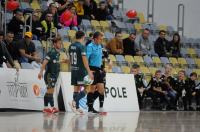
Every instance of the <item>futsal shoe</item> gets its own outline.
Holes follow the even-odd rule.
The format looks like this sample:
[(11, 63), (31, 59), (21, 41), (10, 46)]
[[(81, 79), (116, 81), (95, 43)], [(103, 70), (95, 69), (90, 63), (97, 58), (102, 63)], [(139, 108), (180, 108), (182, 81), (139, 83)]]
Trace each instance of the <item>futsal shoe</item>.
[(49, 108), (44, 108), (43, 111), (43, 113), (52, 113), (52, 110)]
[(52, 114), (57, 113), (60, 111), (57, 109), (57, 108), (53, 107), (51, 111), (51, 113), (54, 113)]

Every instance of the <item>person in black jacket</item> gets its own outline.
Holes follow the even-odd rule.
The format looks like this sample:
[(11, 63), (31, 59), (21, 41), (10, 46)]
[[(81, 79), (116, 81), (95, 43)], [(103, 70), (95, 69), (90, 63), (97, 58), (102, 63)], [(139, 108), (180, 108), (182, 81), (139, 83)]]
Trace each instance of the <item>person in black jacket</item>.
[(97, 3), (93, 0), (85, 0), (85, 2), (83, 6), (84, 10), (84, 18), (87, 19), (91, 19), (89, 20), (94, 19), (95, 19), (95, 15), (97, 10)]
[(3, 63), (6, 63), (8, 66), (11, 65), (11, 67), (15, 67), (13, 60), (8, 51), (4, 42), (3, 43), (4, 34), (1, 30), (0, 33), (0, 67), (3, 67)]
[(8, 26), (8, 31), (12, 31), (13, 32), (15, 37), (14, 40), (17, 40), (22, 39), (23, 35), (24, 22), (22, 21), (23, 15), (23, 14), (22, 10), (19, 10), (19, 9), (15, 11), (14, 16), (10, 22), (9, 21), (7, 28)]
[(154, 47), (155, 52), (157, 53), (159, 57), (167, 57), (168, 55), (169, 50), (168, 45), (168, 39), (167, 41), (165, 37), (166, 33), (164, 30), (161, 30), (159, 33), (159, 37), (158, 38), (155, 42)]
[[(44, 29), (41, 24), (38, 12), (33, 12), (32, 15), (32, 28), (33, 40), (40, 40), (40, 39), (44, 34)], [(30, 23), (30, 16), (29, 19), (28, 18), (27, 23)]]
[(103, 1), (99, 3), (99, 7), (96, 12), (95, 17), (95, 19), (99, 21), (103, 21), (107, 20), (107, 19), (109, 15), (109, 13), (105, 2)]
[(143, 107), (143, 102), (145, 91), (145, 89), (147, 85), (147, 83), (144, 77), (144, 74), (142, 73), (140, 73), (140, 69), (139, 65), (136, 64), (135, 66), (134, 64), (131, 70), (131, 71), (134, 75), (136, 88), (138, 98), (139, 108), (142, 109)]
[(171, 56), (174, 57), (181, 57), (180, 49), (181, 45), (180, 40), (180, 35), (177, 33), (176, 32), (173, 36), (172, 42), (171, 40), (169, 43), (169, 47)]
[[(163, 107), (165, 102), (169, 103), (168, 102), (167, 95), (167, 87), (163, 86), (163, 81), (161, 77), (161, 72), (162, 71), (158, 70), (155, 72), (155, 76), (153, 77), (152, 78), (149, 83), (147, 87), (149, 88), (148, 91), (150, 96), (152, 97), (153, 101), (153, 108), (156, 108), (157, 110), (157, 108), (161, 110), (161, 109), (165, 107)], [(160, 102), (157, 100), (160, 99)]]
[(135, 47), (135, 42), (136, 34), (135, 33), (131, 33), (128, 38), (124, 39), (123, 42), (124, 51), (124, 55), (130, 55), (134, 56), (136, 54)]
[(183, 97), (184, 109), (187, 110), (193, 111), (194, 109), (192, 106), (192, 101), (193, 95), (194, 97), (196, 93), (195, 92), (196, 83), (195, 82), (197, 79), (197, 73), (193, 72), (190, 74), (190, 78), (186, 79), (187, 87), (185, 90), (186, 90), (186, 95)]
[(174, 88), (177, 93), (177, 97), (176, 102), (178, 106), (178, 110), (181, 110), (182, 108), (182, 103), (181, 103), (183, 100), (184, 109), (185, 110), (187, 110), (187, 108), (184, 104), (185, 104), (184, 100), (185, 102), (186, 91), (188, 87), (188, 82), (186, 80), (186, 74), (184, 70), (180, 70), (178, 73), (178, 77), (175, 81)]

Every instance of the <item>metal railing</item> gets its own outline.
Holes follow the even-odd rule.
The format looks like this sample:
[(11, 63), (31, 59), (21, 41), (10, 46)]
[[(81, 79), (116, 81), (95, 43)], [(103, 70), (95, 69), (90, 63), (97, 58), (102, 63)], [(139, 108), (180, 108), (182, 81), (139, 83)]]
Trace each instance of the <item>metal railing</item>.
[(149, 23), (153, 23), (154, 21), (154, 0), (148, 0), (147, 7), (147, 22)]
[(178, 13), (177, 26), (177, 30), (180, 35), (180, 31), (183, 38), (184, 34), (184, 22), (185, 12), (185, 8), (184, 4), (179, 4), (178, 7)]

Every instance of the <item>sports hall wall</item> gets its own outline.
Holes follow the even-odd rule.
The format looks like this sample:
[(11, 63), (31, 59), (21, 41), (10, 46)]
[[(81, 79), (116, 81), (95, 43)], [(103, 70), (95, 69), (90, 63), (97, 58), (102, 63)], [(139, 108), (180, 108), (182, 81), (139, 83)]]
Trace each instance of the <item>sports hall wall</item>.
[[(183, 3), (185, 6), (185, 36), (190, 37), (196, 38), (200, 38), (200, 7), (199, 9), (200, 4), (200, 0), (155, 0), (154, 11), (154, 21), (158, 24), (164, 24), (168, 25), (173, 26), (176, 31), (177, 27), (177, 24), (178, 4)], [(147, 1), (149, 0), (124, 0), (124, 8), (129, 9), (134, 9), (138, 11), (139, 12), (143, 12), (146, 19), (147, 13)]]

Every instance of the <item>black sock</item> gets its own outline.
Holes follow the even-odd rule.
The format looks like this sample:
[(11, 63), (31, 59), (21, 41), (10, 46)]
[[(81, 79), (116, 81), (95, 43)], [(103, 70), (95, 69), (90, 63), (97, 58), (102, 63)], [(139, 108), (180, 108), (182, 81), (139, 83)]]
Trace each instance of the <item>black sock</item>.
[(104, 95), (100, 94), (99, 95), (100, 108), (102, 108), (104, 103)]
[(76, 99), (79, 93), (77, 92), (73, 92), (73, 100), (76, 101)]
[(90, 111), (93, 109), (93, 101), (94, 103), (93, 98), (93, 93), (88, 93), (87, 96), (87, 104), (89, 109), (87, 110)]
[(93, 95), (93, 99), (96, 100), (99, 96), (101, 94), (97, 91), (95, 91)]
[(47, 92), (44, 97), (44, 106), (47, 107), (48, 107), (49, 97), (48, 99)]
[(53, 107), (54, 107), (54, 103), (53, 94), (46, 93), (44, 97), (44, 106), (47, 107), (48, 107), (48, 103), (50, 103), (50, 106)]

